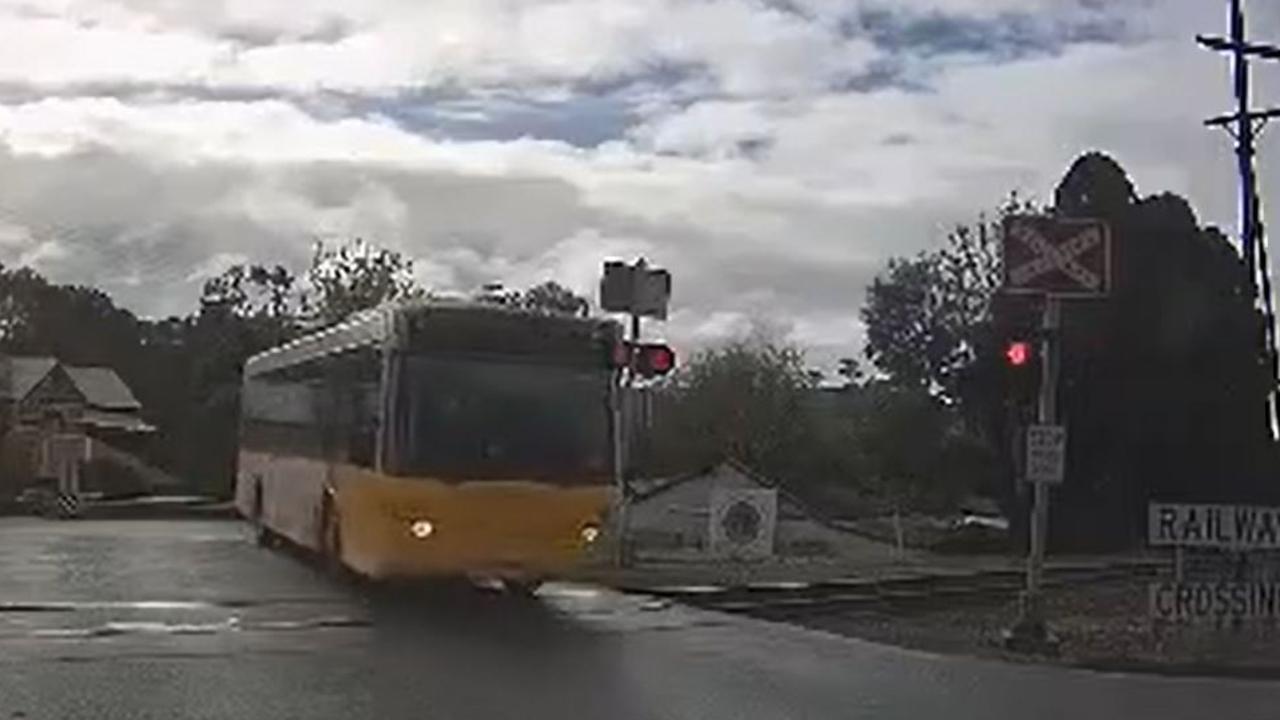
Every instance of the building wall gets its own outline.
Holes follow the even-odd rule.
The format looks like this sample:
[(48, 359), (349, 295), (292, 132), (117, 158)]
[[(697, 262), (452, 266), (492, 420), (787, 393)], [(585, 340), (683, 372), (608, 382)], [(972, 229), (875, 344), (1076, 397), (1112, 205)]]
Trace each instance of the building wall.
[[(714, 489), (757, 489), (762, 486), (728, 465), (722, 465), (706, 475), (689, 480), (634, 504), (628, 511), (628, 537), (635, 553), (642, 558), (696, 559), (707, 555), (711, 494)], [(837, 553), (844, 533), (814, 520), (803, 507), (779, 494), (774, 553), (781, 556), (829, 556)]]
[(33, 428), (15, 428), (5, 434), (0, 441), (0, 502), (6, 502), (12, 499), (34, 482), (40, 457), (40, 432)]

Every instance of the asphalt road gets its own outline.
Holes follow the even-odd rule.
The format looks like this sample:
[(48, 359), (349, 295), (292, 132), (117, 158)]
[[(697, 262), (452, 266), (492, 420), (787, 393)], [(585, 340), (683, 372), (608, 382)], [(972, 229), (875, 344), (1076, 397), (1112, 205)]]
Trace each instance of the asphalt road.
[(531, 602), (459, 587), (371, 590), (345, 587), (287, 555), (254, 547), (242, 527), (230, 521), (55, 521), (0, 520), (0, 718), (164, 719), (495, 718), (537, 719), (636, 718), (675, 720), (814, 718), (893, 718), (965, 720), (1152, 718), (1274, 718), (1280, 716), (1280, 684), (1113, 675), (934, 656), (746, 618), (688, 609), (580, 586), (551, 586)]

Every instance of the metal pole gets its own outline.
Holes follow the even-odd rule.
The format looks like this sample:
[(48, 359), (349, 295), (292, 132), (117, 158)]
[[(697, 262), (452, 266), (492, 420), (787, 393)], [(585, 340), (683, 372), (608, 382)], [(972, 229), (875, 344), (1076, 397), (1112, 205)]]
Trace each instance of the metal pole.
[(1257, 273), (1255, 239), (1255, 178), (1253, 162), (1254, 146), (1253, 120), (1249, 115), (1249, 90), (1248, 58), (1245, 52), (1245, 20), (1241, 0), (1231, 0), (1229, 24), (1232, 47), (1234, 92), (1237, 102), (1236, 127), (1236, 153), (1241, 185), (1240, 201), (1241, 247), (1249, 278), (1251, 292), (1257, 294)]
[[(1030, 546), (1027, 569), (1027, 586), (1024, 611), (1026, 621), (1038, 627), (1043, 625), (1041, 588), (1049, 515), (1050, 487), (1045, 483), (1033, 483), (1034, 503), (1031, 519)], [(1055, 424), (1057, 416), (1056, 399), (1059, 367), (1059, 353), (1058, 330), (1060, 326), (1061, 300), (1050, 295), (1045, 300), (1042, 321), (1042, 354), (1043, 362), (1038, 407), (1038, 423), (1048, 425)]]
[(613, 468), (616, 493), (614, 527), (616, 538), (614, 545), (615, 564), (623, 568), (626, 564), (624, 541), (627, 526), (626, 509), (626, 485), (624, 473), (623, 448), (624, 436), (622, 424), (623, 415), (622, 400), (623, 369), (619, 369), (610, 390), (610, 401), (612, 418)]
[[(617, 450), (615, 454), (615, 472), (618, 480), (617, 563), (621, 568), (627, 566), (630, 561), (627, 545), (628, 511), (630, 496), (630, 479), (634, 472), (633, 451), (636, 435), (635, 413), (637, 406), (634, 390), (636, 374), (636, 358), (633, 352), (628, 355), (628, 361), (617, 390), (619, 397), (619, 410), (615, 428), (615, 439)], [(633, 347), (640, 341), (640, 316), (632, 313), (630, 325), (630, 341)]]
[[(638, 374), (636, 365), (637, 361), (636, 353), (632, 352), (629, 356), (627, 371), (627, 381), (625, 385), (625, 391), (627, 412), (624, 426), (626, 430), (626, 449), (625, 476), (628, 482), (634, 477), (636, 470), (636, 449), (639, 436), (639, 426), (638, 417), (640, 406), (638, 395), (635, 387)], [(641, 317), (637, 314), (631, 314), (630, 334), (633, 347), (638, 347), (641, 335)]]

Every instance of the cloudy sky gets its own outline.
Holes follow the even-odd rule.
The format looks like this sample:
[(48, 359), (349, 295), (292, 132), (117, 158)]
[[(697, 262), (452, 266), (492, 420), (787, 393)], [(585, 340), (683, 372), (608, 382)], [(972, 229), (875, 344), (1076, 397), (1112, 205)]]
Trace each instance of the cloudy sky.
[[(1201, 118), (1228, 110), (1227, 64), (1194, 44), (1194, 33), (1224, 31), (1226, 0), (314, 0), (0, 0), (0, 262), (31, 265), (58, 281), (97, 284), (140, 315), (187, 313), (205, 277), (242, 260), (303, 265), (314, 238), (359, 235), (412, 254), (424, 285), (466, 291), (494, 279), (518, 287), (553, 278), (592, 296), (603, 258), (644, 256), (673, 270), (677, 294), (666, 334), (687, 349), (763, 324), (808, 348), (817, 363), (859, 348), (858, 310), (868, 281), (888, 258), (937, 244), (948, 226), (994, 206), (1011, 188), (1043, 200), (1076, 154), (1095, 147), (1116, 155), (1145, 194), (1168, 189), (1189, 196), (1203, 220), (1233, 226), (1234, 180), (1227, 136), (1201, 127)], [(1254, 37), (1280, 41), (1280, 2), (1251, 1)], [(1261, 146), (1265, 202), (1280, 195), (1280, 149), (1270, 137)], [(1280, 104), (1280, 66), (1259, 69), (1257, 93)]]

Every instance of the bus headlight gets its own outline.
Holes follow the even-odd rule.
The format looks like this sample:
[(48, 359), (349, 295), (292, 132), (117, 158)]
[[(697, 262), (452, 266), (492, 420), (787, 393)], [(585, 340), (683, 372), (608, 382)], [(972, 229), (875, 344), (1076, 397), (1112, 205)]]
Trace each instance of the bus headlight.
[(580, 531), (580, 537), (585, 544), (591, 544), (595, 542), (599, 536), (600, 532), (600, 528), (594, 524), (589, 524), (582, 527)]
[(431, 536), (434, 532), (434, 527), (433, 523), (425, 519), (419, 519), (411, 522), (409, 529), (411, 534), (416, 538), (421, 539), (425, 539)]

